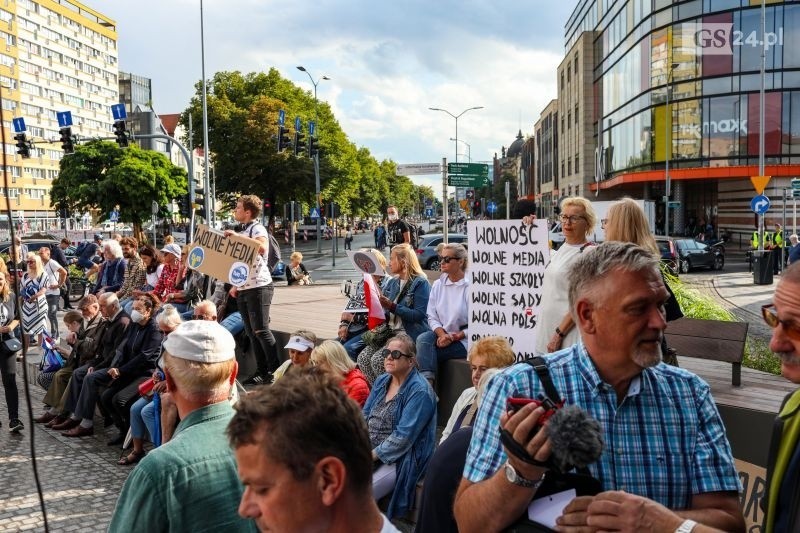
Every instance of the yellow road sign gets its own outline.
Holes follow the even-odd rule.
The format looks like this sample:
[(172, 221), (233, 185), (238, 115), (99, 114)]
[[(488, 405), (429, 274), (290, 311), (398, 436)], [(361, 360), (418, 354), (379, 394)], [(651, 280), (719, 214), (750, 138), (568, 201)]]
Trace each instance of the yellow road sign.
[(757, 194), (761, 195), (771, 178), (771, 176), (751, 176), (750, 178), (753, 185), (757, 193)]

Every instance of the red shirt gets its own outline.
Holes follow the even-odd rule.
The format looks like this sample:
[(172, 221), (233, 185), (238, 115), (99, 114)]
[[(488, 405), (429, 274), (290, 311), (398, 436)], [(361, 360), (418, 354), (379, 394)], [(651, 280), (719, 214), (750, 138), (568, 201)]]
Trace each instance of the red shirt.
[(153, 291), (153, 294), (163, 301), (168, 294), (179, 292), (175, 287), (180, 265), (177, 262), (174, 266), (164, 263), (164, 267)]
[(369, 386), (365, 376), (359, 369), (355, 368), (346, 374), (343, 380), (340, 384), (349, 397), (353, 399), (362, 407), (363, 407), (370, 392)]

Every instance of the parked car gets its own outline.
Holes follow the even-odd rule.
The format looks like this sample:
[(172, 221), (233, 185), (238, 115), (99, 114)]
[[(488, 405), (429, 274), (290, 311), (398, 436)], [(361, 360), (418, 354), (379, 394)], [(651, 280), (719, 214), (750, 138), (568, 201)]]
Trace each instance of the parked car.
[(666, 237), (658, 236), (656, 238), (656, 243), (659, 249), (661, 256), (661, 261), (667, 268), (671, 274), (677, 276), (679, 273), (679, 266), (678, 253), (675, 247), (673, 240)]
[(662, 241), (667, 240), (671, 243), (675, 251), (678, 265), (678, 269), (680, 273), (687, 273), (692, 269), (704, 267), (713, 270), (719, 270), (724, 267), (725, 257), (725, 250), (721, 243), (713, 244), (709, 244), (695, 240), (690, 238), (658, 237), (659, 245)]
[[(442, 233), (436, 234), (427, 234), (421, 235), (416, 250), (419, 262), (423, 269), (439, 271), (440, 267), (439, 257), (435, 248), (445, 239)], [(459, 243), (467, 247), (467, 234), (448, 234), (448, 243)]]

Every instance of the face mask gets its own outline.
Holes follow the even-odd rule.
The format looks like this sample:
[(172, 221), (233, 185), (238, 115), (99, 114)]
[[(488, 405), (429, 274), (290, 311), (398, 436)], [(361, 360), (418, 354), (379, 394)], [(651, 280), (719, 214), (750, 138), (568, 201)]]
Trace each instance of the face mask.
[(136, 310), (132, 310), (130, 316), (133, 321), (138, 323), (142, 321), (144, 317), (140, 312)]
[(392, 222), (396, 221), (398, 218), (399, 217), (395, 214), (389, 214), (388, 216), (388, 220)]

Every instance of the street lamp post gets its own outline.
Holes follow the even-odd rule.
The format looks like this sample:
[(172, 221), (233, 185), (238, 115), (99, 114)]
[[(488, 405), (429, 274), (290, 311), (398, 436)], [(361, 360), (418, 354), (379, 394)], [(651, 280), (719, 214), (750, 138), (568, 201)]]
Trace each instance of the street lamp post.
[[(429, 110), (444, 112), (452, 117), (455, 121), (455, 136), (454, 141), (458, 143), (458, 119), (463, 115), (469, 111), (483, 109), (483, 106), (474, 106), (463, 110), (462, 112), (456, 115), (445, 109), (433, 107), (429, 107)], [(444, 240), (447, 244), (447, 226), (446, 213), (442, 213), (445, 218), (444, 231)], [(447, 188), (445, 183), (443, 197), (443, 202), (447, 203)], [(455, 162), (458, 163), (458, 149), (456, 144)], [(458, 199), (456, 194), (456, 196), (456, 202)]]
[[(466, 145), (467, 149), (468, 149), (467, 156), (470, 163), (472, 162), (471, 155), (471, 145), (465, 141), (455, 138), (450, 138), (450, 140), (456, 142), (456, 143), (460, 142)], [(456, 149), (456, 155), (458, 155), (458, 151)]]
[(669, 171), (669, 166), (672, 148), (672, 127), (671, 129), (672, 115), (670, 105), (670, 93), (672, 89), (673, 69), (678, 66), (678, 63), (671, 63), (668, 65), (667, 78), (665, 120), (665, 184), (664, 207), (665, 211), (664, 224), (664, 235), (669, 237), (669, 200), (671, 193), (671, 181)]
[[(321, 253), (321, 222), (322, 216), (320, 198), (321, 191), (319, 167), (319, 150), (314, 155), (315, 185), (315, 202), (318, 215), (316, 226), (317, 253)], [(320, 81), (325, 80), (330, 80), (330, 78), (324, 75), (315, 81), (310, 72), (304, 66), (297, 66), (297, 69), (307, 74), (314, 88), (315, 114), (315, 119), (316, 127), (319, 128), (318, 114), (317, 87)]]

